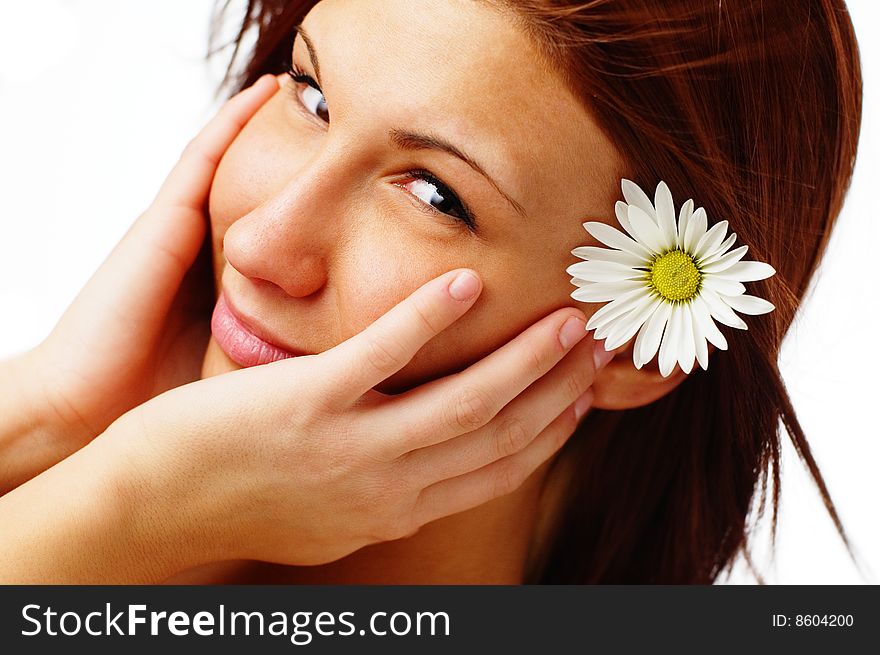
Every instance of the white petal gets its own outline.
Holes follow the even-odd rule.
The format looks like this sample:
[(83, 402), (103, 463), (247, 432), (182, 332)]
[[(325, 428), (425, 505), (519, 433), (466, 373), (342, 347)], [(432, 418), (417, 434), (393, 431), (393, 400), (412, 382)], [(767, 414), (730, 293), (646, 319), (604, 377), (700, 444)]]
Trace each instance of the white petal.
[(606, 339), (605, 346), (607, 350), (613, 350), (623, 345), (631, 339), (650, 316), (661, 302), (659, 299), (652, 299), (647, 297), (643, 300), (643, 304), (635, 307), (632, 311), (625, 316), (620, 318), (613, 329), (609, 333)]
[(695, 356), (701, 367), (706, 371), (708, 367), (708, 349), (705, 336), (701, 328), (700, 322), (693, 310), (693, 303), (691, 303), (691, 312), (690, 310), (695, 349)]
[(599, 341), (605, 339), (608, 335), (614, 328), (619, 317), (617, 319), (611, 320), (606, 323), (595, 329), (593, 337), (595, 341)]
[(655, 253), (661, 253), (665, 251), (665, 240), (660, 229), (651, 217), (638, 207), (630, 205), (628, 209), (628, 217), (639, 242)]
[[(632, 350), (632, 356), (634, 365), (637, 369), (641, 368), (641, 363), (639, 359), (639, 352), (646, 333), (648, 324), (653, 313), (642, 323), (639, 329), (634, 342)], [(655, 308), (655, 314), (656, 312), (656, 306)]]
[(721, 298), (713, 291), (704, 287), (701, 291), (699, 295), (707, 304), (712, 317), (724, 324), (737, 329), (747, 329), (747, 326)]
[(737, 281), (719, 277), (710, 274), (704, 276), (701, 283), (703, 287), (710, 289), (721, 295), (732, 296), (742, 294), (746, 291), (744, 285)]
[(715, 251), (724, 239), (729, 225), (728, 221), (724, 220), (714, 225), (708, 230), (700, 241), (698, 241), (693, 254), (697, 260), (701, 260), (707, 255)]
[(693, 368), (695, 357), (695, 349), (693, 327), (693, 322), (688, 305), (679, 305), (680, 321), (680, 328), (678, 352), (678, 362), (682, 370), (686, 373), (690, 373)]
[(576, 277), (571, 277), (570, 282), (572, 284), (579, 287), (589, 286), (595, 284), (595, 283), (590, 282), (580, 279)]
[(769, 302), (761, 298), (743, 294), (731, 297), (723, 297), (722, 300), (735, 310), (745, 314), (754, 315), (764, 314), (774, 310), (775, 306)]
[(626, 313), (631, 309), (643, 298), (648, 296), (648, 289), (640, 288), (624, 294), (615, 300), (606, 305), (593, 314), (588, 321), (586, 328), (588, 330), (601, 328), (609, 322)]
[(618, 221), (630, 236), (635, 239), (635, 235), (631, 227), (627, 216), (628, 206), (625, 202), (617, 201), (615, 204), (615, 214)]
[(645, 272), (620, 264), (612, 262), (591, 260), (578, 262), (567, 267), (566, 271), (569, 275), (574, 276), (587, 281), (600, 282), (606, 282), (623, 280), (628, 279), (637, 279), (645, 277)]
[(677, 238), (676, 246), (680, 248), (684, 247), (684, 237), (688, 223), (693, 213), (693, 199), (688, 199), (682, 206), (679, 213), (677, 232), (678, 237)]
[(661, 180), (656, 188), (654, 202), (657, 219), (657, 224), (661, 231), (664, 241), (664, 249), (667, 250), (673, 249), (676, 245), (677, 237), (677, 231), (674, 205), (671, 193), (666, 183)]
[(771, 277), (776, 272), (774, 268), (768, 264), (762, 262), (752, 261), (740, 261), (728, 269), (718, 274), (723, 277), (740, 281), (745, 282), (760, 280)]
[(705, 260), (699, 264), (702, 272), (711, 274), (725, 270), (740, 260), (747, 252), (749, 246), (743, 245), (709, 263)]
[(647, 195), (638, 185), (631, 181), (624, 178), (621, 182), (622, 191), (627, 203), (631, 206), (636, 206), (642, 209), (656, 224), (656, 214), (654, 208)]
[(598, 222), (586, 222), (583, 225), (590, 234), (599, 241), (609, 247), (625, 251), (648, 260), (652, 258), (653, 254), (646, 248), (618, 230), (608, 225)]
[(622, 295), (635, 289), (644, 287), (644, 283), (640, 281), (634, 281), (630, 280), (615, 282), (608, 282), (592, 283), (579, 280), (575, 283), (580, 287), (570, 294), (573, 299), (585, 302), (602, 302), (613, 301)]
[(693, 214), (689, 220), (684, 238), (684, 251), (693, 254), (695, 251), (695, 247), (700, 239), (703, 237), (706, 231), (707, 221), (705, 209), (700, 206)]
[(699, 329), (703, 336), (711, 343), (721, 350), (728, 350), (728, 345), (727, 340), (717, 327), (711, 317), (709, 308), (703, 299), (698, 296), (691, 301), (691, 311), (696, 320), (699, 324)]
[(591, 246), (581, 246), (573, 249), (570, 254), (583, 259), (613, 262), (632, 267), (642, 266), (646, 266), (647, 262), (641, 258), (631, 253), (625, 251), (613, 249)]
[(640, 345), (638, 368), (652, 360), (661, 343), (661, 339), (665, 328), (671, 315), (672, 305), (666, 302), (662, 302), (658, 308), (650, 317), (646, 323), (645, 328), (646, 333)]
[(678, 358), (678, 354), (677, 350), (679, 342), (680, 326), (680, 306), (676, 305), (672, 307), (672, 312), (662, 341), (660, 347), (659, 364), (660, 372), (663, 377), (668, 377), (672, 371)]
[(715, 250), (706, 254), (699, 262), (704, 265), (710, 264), (720, 259), (733, 244), (736, 240), (736, 233), (731, 233)]

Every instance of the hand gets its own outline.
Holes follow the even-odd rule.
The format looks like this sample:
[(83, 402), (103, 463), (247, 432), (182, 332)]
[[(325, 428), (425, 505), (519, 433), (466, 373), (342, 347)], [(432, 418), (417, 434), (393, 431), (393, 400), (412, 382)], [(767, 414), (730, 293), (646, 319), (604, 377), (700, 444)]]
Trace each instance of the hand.
[[(471, 306), (482, 288), (477, 277), (468, 299), (456, 300), (448, 289), (461, 268), (429, 281), (359, 334), (323, 353), (293, 358), (212, 377), (162, 394), (120, 418), (137, 470), (129, 497), (164, 497), (159, 506), (176, 508), (174, 519), (182, 533), (201, 535), (192, 542), (216, 559), (248, 558), (288, 564), (318, 564), (338, 559), (367, 544), (409, 536), (429, 521), (470, 508), (514, 490), (574, 432), (578, 416), (590, 406), (595, 344), (590, 336), (581, 348), (572, 346), (586, 336), (583, 314), (572, 307), (557, 310), (466, 370), (425, 384), (398, 395), (383, 395), (372, 388), (404, 367), (426, 342), (459, 318)], [(567, 324), (564, 347), (559, 335), (563, 324)]]
[(25, 387), (29, 415), (42, 429), (41, 443), (52, 443), (52, 451), (41, 454), (42, 462), (33, 462), (29, 478), (86, 444), (124, 412), (165, 390), (199, 378), (201, 361), (210, 331), (212, 289), (205, 209), (216, 166), (226, 149), (254, 113), (279, 88), (276, 79), (269, 74), (228, 101), (220, 111), (187, 146), (149, 208), (137, 220), (72, 303), (47, 339), (16, 363), (26, 373), (17, 381)]

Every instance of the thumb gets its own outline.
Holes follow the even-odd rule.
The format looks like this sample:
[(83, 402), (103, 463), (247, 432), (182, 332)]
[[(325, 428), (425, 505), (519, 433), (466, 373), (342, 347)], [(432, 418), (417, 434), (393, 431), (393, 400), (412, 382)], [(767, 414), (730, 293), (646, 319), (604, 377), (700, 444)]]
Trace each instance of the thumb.
[(482, 290), (482, 283), (476, 272), (470, 269), (456, 269), (428, 281), (358, 334), (319, 355), (322, 360), (322, 376), (328, 383), (328, 388), (320, 390), (329, 406), (347, 407), (365, 393), (404, 367), (427, 342), (457, 320), (470, 309)]

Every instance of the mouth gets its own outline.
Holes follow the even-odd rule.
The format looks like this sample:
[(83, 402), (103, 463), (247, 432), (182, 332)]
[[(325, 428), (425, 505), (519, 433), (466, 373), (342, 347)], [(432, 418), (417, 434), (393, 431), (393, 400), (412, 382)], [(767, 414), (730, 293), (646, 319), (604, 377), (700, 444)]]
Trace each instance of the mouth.
[(221, 349), (233, 361), (243, 367), (251, 367), (306, 354), (302, 352), (293, 352), (276, 345), (255, 333), (266, 334), (254, 326), (254, 322), (238, 314), (226, 297), (225, 292), (220, 292), (211, 320), (211, 331)]

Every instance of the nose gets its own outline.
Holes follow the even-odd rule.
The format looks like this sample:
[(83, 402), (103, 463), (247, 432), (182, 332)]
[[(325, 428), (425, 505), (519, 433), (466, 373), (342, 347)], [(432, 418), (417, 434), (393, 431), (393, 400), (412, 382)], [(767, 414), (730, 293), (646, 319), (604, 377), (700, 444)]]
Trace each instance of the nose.
[(291, 297), (305, 297), (316, 292), (326, 284), (328, 267), (340, 234), (342, 205), (337, 181), (345, 178), (340, 165), (342, 158), (327, 155), (315, 157), (298, 169), (280, 190), (229, 226), (223, 238), (224, 257), (234, 269), (247, 278), (276, 286)]

